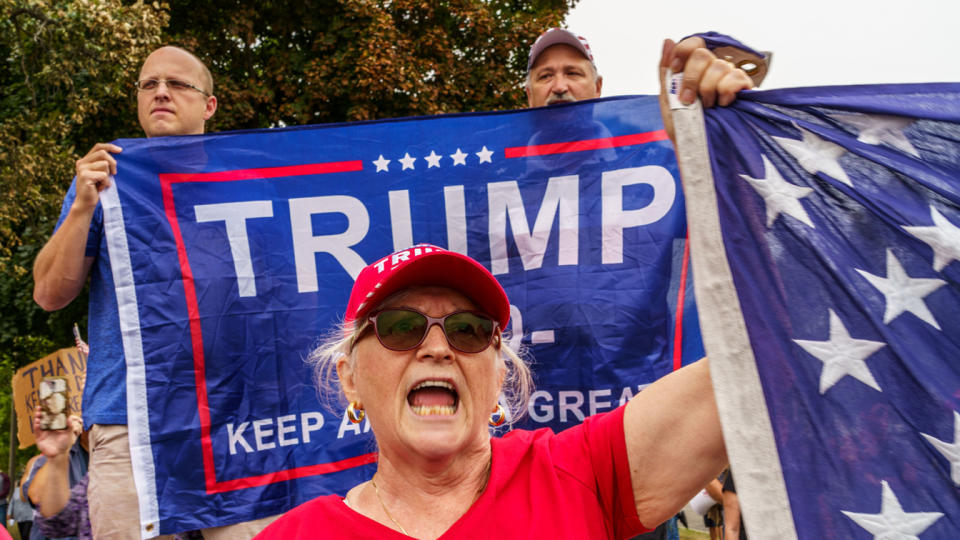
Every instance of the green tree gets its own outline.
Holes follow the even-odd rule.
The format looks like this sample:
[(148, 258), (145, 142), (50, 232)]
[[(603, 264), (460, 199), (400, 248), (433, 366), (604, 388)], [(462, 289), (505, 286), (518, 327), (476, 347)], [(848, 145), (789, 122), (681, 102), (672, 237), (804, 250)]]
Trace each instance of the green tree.
[[(9, 381), (15, 369), (73, 342), (70, 330), (75, 320), (85, 329), (86, 293), (60, 312), (44, 313), (32, 300), (31, 262), (52, 232), (76, 160), (97, 142), (143, 135), (136, 118), (133, 85), (144, 57), (161, 44), (181, 45), (197, 54), (212, 70), (220, 108), (208, 128), (216, 131), (350, 121), (440, 113), (518, 108), (526, 104), (522, 87), (529, 44), (546, 28), (559, 25), (576, 0), (339, 0), (293, 1), (185, 0), (166, 3), (116, 0), (0, 0), (0, 167), (0, 379)], [(9, 414), (10, 392), (0, 393), (0, 415)], [(0, 456), (7, 452), (7, 427), (0, 427)]]
[(251, 4), (230, 0), (194, 0), (172, 3), (166, 35), (194, 51), (209, 64), (216, 78), (220, 108), (212, 121), (215, 130), (338, 122), (454, 112), (517, 108), (526, 105), (522, 87), (529, 45), (546, 28), (559, 25), (574, 1), (447, 0), (443, 1), (407, 0), (323, 0), (312, 2), (268, 1)]
[[(59, 213), (61, 200), (73, 174), (73, 162), (98, 140), (138, 135), (135, 116), (131, 118), (132, 88), (141, 59), (161, 41), (161, 32), (167, 21), (165, 6), (139, 3), (127, 5), (117, 0), (0, 0), (0, 54), (5, 60), (0, 66), (0, 217), (0, 300), (3, 312), (0, 322), (0, 378), (9, 382), (15, 369), (72, 342), (71, 325), (85, 318), (86, 306), (85, 296), (60, 312), (45, 314), (32, 300), (32, 279), (30, 271), (34, 257), (49, 236)], [(0, 454), (5, 468), (8, 449), (7, 416), (3, 416), (0, 431)], [(10, 391), (0, 393), (0, 414), (9, 415)]]

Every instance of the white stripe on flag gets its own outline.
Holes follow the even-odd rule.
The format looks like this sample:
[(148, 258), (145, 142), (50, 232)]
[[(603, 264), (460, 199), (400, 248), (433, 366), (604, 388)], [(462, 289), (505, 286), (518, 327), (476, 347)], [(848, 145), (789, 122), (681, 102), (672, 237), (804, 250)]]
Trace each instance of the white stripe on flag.
[(716, 196), (709, 158), (702, 108), (698, 101), (693, 109), (674, 109), (673, 117), (686, 204), (692, 264), (702, 337), (708, 358), (729, 459), (736, 478), (737, 492), (751, 537), (795, 540), (797, 535), (761, 383), (722, 240)]
[(110, 187), (101, 192), (100, 198), (104, 214), (104, 227), (118, 304), (120, 326), (126, 365), (127, 416), (131, 459), (140, 508), (141, 536), (144, 540), (157, 536), (159, 527), (159, 515), (153, 458), (151, 449), (144, 358), (136, 292), (116, 178), (110, 177)]

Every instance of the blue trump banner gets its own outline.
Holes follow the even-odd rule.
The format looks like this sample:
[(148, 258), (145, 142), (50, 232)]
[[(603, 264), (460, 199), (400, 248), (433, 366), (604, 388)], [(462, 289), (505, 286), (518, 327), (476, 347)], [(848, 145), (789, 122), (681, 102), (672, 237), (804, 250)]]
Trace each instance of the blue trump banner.
[(502, 283), (511, 300), (510, 340), (532, 351), (537, 389), (519, 426), (562, 429), (624, 402), (653, 380), (703, 355), (686, 262), (685, 214), (672, 148), (663, 130), (655, 97), (598, 100), (543, 109), (123, 141), (114, 187), (104, 193), (105, 226), (118, 299), (127, 365), (128, 418), (144, 536), (222, 525), (273, 515), (320, 495), (343, 492), (370, 476), (377, 456), (367, 423), (356, 425), (323, 405), (304, 360), (314, 343), (342, 317), (352, 283), (362, 267), (395, 250), (425, 242), (470, 255), (488, 267)]
[[(701, 321), (732, 467), (750, 535), (765, 538), (855, 539), (882, 538), (956, 539), (960, 526), (960, 226), (960, 83), (813, 88), (745, 93), (732, 108), (707, 111), (700, 126), (685, 110), (674, 115), (685, 127), (678, 131)], [(710, 163), (699, 163), (694, 156), (709, 148)]]

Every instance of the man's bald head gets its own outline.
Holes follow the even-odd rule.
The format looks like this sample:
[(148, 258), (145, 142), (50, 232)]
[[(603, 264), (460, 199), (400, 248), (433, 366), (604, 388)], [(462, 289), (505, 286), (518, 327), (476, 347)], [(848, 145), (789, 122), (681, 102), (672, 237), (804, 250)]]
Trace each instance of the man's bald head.
[(213, 87), (212, 75), (202, 61), (189, 51), (176, 46), (163, 46), (152, 52), (144, 62), (140, 72), (137, 95), (138, 101), (138, 116), (146, 137), (199, 134), (205, 131), (205, 122), (214, 114), (218, 100), (212, 95)]
[(194, 54), (188, 50), (177, 46), (167, 45), (154, 50), (147, 58), (144, 62), (145, 66), (150, 57), (157, 53), (165, 50), (170, 51), (176, 51), (185, 55), (191, 58), (200, 71), (201, 79), (201, 88), (209, 94), (213, 95), (214, 85), (212, 74), (205, 64)]

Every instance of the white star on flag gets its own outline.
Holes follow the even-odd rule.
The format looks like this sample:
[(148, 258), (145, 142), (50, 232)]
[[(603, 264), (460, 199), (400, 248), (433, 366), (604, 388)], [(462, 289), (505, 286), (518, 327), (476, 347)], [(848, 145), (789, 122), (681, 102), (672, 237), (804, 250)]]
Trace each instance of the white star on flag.
[(940, 271), (954, 260), (960, 260), (960, 228), (954, 225), (934, 207), (931, 204), (930, 209), (933, 226), (903, 226), (902, 228), (917, 238), (926, 243), (934, 250), (933, 270)]
[(843, 123), (858, 130), (858, 141), (868, 144), (877, 145), (885, 143), (889, 146), (919, 158), (919, 154), (904, 134), (903, 131), (913, 123), (911, 119), (893, 116), (879, 115), (872, 115), (852, 113), (850, 114), (835, 114), (830, 116)]
[(893, 540), (919, 540), (918, 535), (943, 516), (941, 512), (905, 512), (895, 494), (886, 481), (882, 481), (881, 511), (877, 514), (858, 513), (846, 511), (840, 511), (860, 526), (874, 535), (874, 539)]
[(404, 157), (397, 160), (403, 165), (401, 170), (414, 169), (414, 163), (417, 158), (409, 156), (409, 153), (405, 153)]
[(839, 162), (839, 158), (847, 152), (845, 148), (829, 141), (822, 139), (813, 133), (795, 125), (802, 135), (802, 140), (798, 140), (784, 137), (772, 137), (781, 147), (794, 157), (801, 166), (810, 174), (821, 172), (852, 187), (852, 183)]
[(485, 144), (480, 151), (475, 154), (479, 157), (479, 163), (492, 163), (491, 157), (493, 153), (492, 151), (488, 150)]
[(913, 278), (908, 275), (892, 250), (888, 249), (886, 259), (887, 277), (880, 277), (859, 269), (857, 271), (884, 295), (886, 304), (883, 323), (887, 324), (903, 312), (911, 312), (919, 318), (937, 329), (942, 330), (925, 303), (924, 298), (947, 283), (943, 280), (934, 278)]
[(960, 413), (954, 411), (954, 429), (953, 442), (949, 443), (924, 433), (920, 434), (946, 458), (950, 465), (951, 473), (951, 480), (960, 487)]
[(763, 199), (766, 207), (767, 227), (771, 227), (779, 214), (784, 213), (797, 219), (812, 228), (816, 228), (801, 204), (799, 199), (810, 194), (813, 190), (809, 188), (800, 187), (785, 181), (779, 172), (765, 154), (763, 157), (765, 179), (756, 179), (744, 174), (738, 175), (748, 182)]
[(454, 166), (459, 165), (465, 165), (465, 160), (468, 154), (462, 152), (460, 148), (457, 148), (456, 152), (450, 155), (454, 162)]
[(387, 159), (381, 154), (378, 159), (372, 162), (376, 167), (376, 171), (374, 172), (388, 171), (388, 165), (391, 160)]
[(837, 314), (830, 308), (829, 313), (829, 339), (825, 341), (817, 341), (793, 339), (794, 342), (823, 363), (818, 392), (822, 395), (843, 377), (849, 375), (878, 391), (882, 391), (879, 385), (866, 365), (865, 360), (876, 351), (885, 346), (885, 343), (852, 338)]
[(430, 154), (423, 158), (428, 162), (428, 168), (439, 167), (439, 163), (441, 159), (441, 156), (436, 154), (432, 149)]

